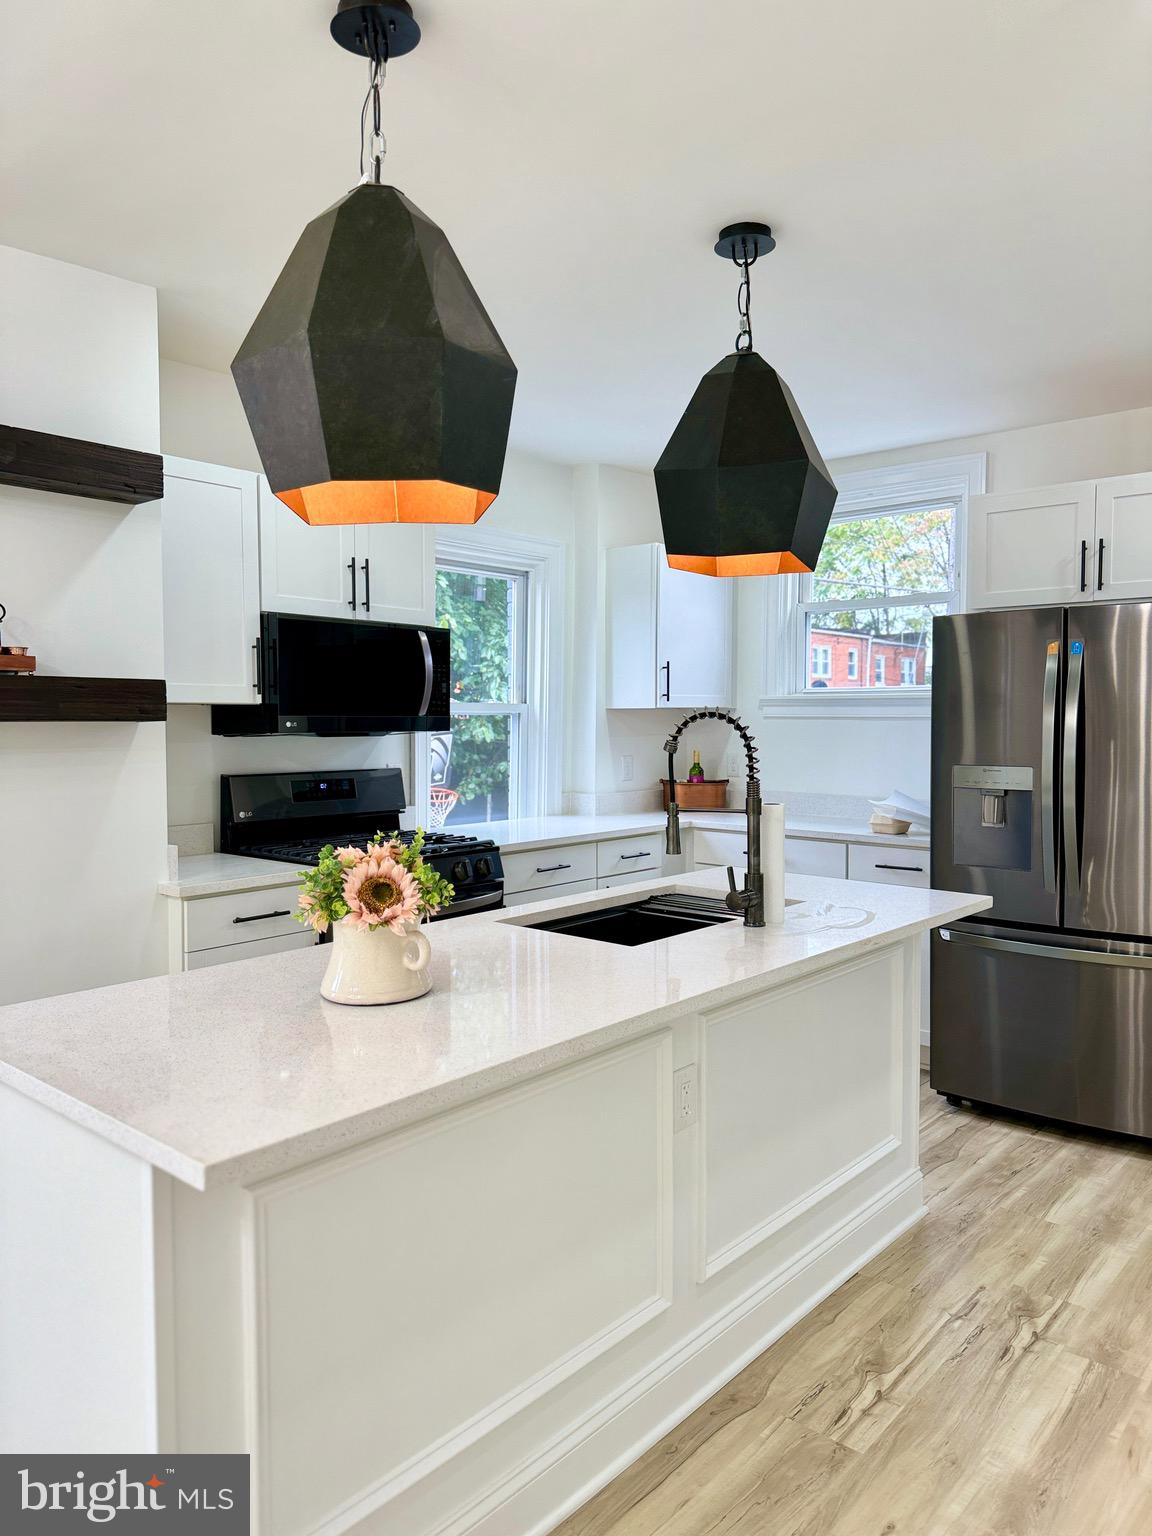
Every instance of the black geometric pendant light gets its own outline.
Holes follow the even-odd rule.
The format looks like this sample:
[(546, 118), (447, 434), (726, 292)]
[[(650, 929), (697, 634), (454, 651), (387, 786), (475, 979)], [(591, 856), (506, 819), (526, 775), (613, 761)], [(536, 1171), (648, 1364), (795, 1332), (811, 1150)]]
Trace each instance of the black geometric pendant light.
[(809, 572), (815, 568), (838, 492), (786, 383), (752, 347), (750, 315), (750, 267), (776, 246), (768, 225), (744, 222), (721, 230), (715, 251), (742, 269), (738, 301), (740, 328), (735, 350), (703, 377), (655, 468), (655, 480), (669, 566), (717, 577)]
[(388, 59), (410, 51), (419, 40), (419, 28), (404, 0), (382, 3), (342, 0), (330, 27), (335, 41), (370, 60), (370, 82), (361, 117), (361, 184), (305, 228), (231, 367), (272, 491), (309, 524), (398, 522), (474, 523), (499, 492), (516, 381), (515, 366), (442, 230), (396, 189), (380, 181), (385, 145), (380, 126), (380, 91)]

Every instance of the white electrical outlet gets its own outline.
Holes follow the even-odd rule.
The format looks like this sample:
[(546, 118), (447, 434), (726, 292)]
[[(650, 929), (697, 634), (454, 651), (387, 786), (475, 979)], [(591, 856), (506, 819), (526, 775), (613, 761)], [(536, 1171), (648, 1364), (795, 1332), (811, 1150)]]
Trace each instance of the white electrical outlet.
[(730, 778), (739, 776), (743, 767), (743, 760), (738, 753), (732, 752), (727, 756), (727, 774)]
[(697, 1065), (692, 1063), (674, 1072), (674, 1129), (678, 1131), (696, 1124), (697, 1118), (698, 1084)]
[(621, 755), (619, 774), (620, 782), (625, 783), (633, 782), (634, 772), (634, 760), (632, 754)]

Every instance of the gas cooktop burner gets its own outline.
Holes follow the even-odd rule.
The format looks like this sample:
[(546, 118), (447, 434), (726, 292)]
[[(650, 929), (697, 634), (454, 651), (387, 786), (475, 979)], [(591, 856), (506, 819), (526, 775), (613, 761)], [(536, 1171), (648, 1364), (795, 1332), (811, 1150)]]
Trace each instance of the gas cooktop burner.
[[(224, 851), (301, 867), (315, 866), (325, 845), (365, 847), (378, 831), (383, 838), (410, 843), (415, 834), (397, 827), (407, 801), (398, 768), (331, 772), (302, 771), (276, 774), (223, 776), (221, 782), (221, 845)], [(503, 870), (498, 846), (491, 839), (451, 829), (425, 833), (423, 856), (455, 889), (453, 900), (438, 916), (445, 917), (503, 904)]]

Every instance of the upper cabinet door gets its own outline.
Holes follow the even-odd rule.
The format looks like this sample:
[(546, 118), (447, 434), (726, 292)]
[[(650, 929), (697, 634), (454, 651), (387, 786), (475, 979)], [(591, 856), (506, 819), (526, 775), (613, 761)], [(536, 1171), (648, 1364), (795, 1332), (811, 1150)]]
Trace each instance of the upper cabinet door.
[(260, 573), (261, 607), (266, 611), (329, 618), (350, 618), (361, 614), (359, 589), (353, 606), (353, 581), (356, 570), (356, 530), (353, 526), (311, 527), (275, 497), (263, 475), (260, 479)]
[(1098, 482), (1096, 488), (1096, 544), (1093, 552), (1094, 596), (1102, 600), (1152, 597), (1152, 473), (1111, 478)]
[(169, 703), (248, 704), (258, 700), (255, 645), (259, 637), (260, 604), (257, 476), (253, 473), (166, 456), (161, 521), (166, 682)]
[(1092, 600), (1095, 575), (1095, 481), (1086, 481), (1025, 492), (988, 494), (971, 498), (969, 510), (967, 607), (975, 610)]
[(705, 576), (669, 568), (663, 549), (658, 547), (657, 568), (658, 595), (657, 658), (659, 704), (671, 708), (724, 707), (731, 703), (732, 578)]
[(606, 705), (610, 708), (664, 708), (723, 707), (731, 703), (732, 639), (732, 579), (696, 575), (668, 568), (664, 546), (651, 544), (609, 548), (606, 563), (607, 678)]
[(435, 527), (421, 525), (373, 524), (356, 527), (357, 599), (359, 616), (373, 621), (428, 624), (435, 624)]

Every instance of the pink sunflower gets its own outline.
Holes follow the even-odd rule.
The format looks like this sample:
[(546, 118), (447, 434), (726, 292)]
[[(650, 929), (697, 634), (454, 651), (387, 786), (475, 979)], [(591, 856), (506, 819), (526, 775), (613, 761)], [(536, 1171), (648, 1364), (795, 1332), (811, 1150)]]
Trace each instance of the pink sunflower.
[(403, 931), (404, 924), (419, 917), (420, 887), (415, 878), (386, 851), (372, 848), (361, 861), (349, 869), (343, 884), (343, 896), (350, 909), (341, 922), (363, 929), (387, 924), (396, 932)]
[(339, 862), (345, 867), (353, 867), (368, 856), (365, 849), (349, 845), (335, 848), (334, 853)]

